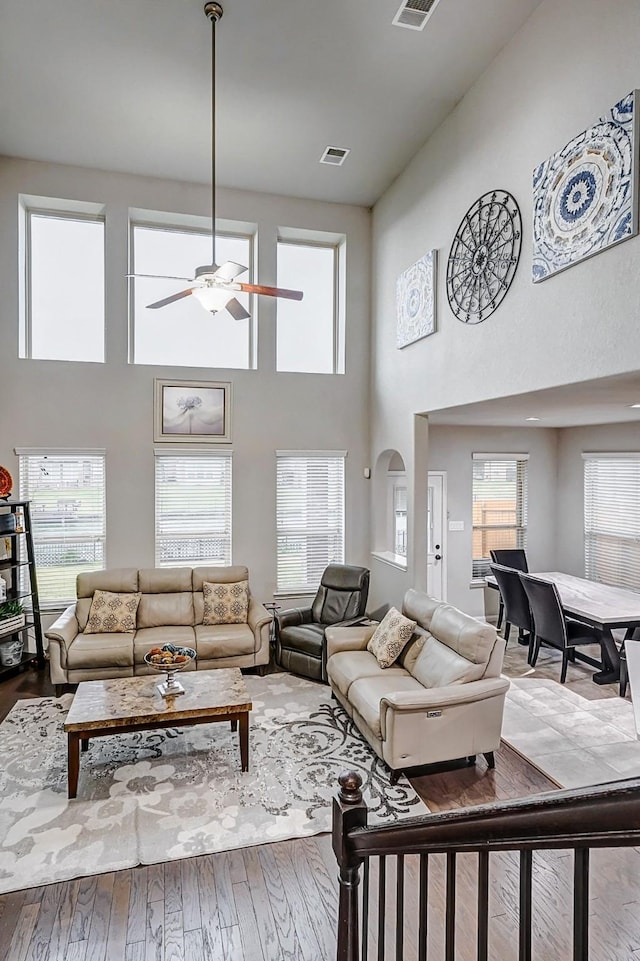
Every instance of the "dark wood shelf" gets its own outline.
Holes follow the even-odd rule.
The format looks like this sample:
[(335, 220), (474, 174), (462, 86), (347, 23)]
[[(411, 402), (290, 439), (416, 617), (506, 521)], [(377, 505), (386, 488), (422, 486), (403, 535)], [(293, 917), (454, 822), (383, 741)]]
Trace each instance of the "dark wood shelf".
[[(18, 516), (23, 530), (2, 532), (0, 538), (7, 538), (8, 556), (0, 560), (0, 570), (7, 587), (7, 600), (17, 600), (26, 598), (31, 609), (25, 612), (26, 618), (25, 624), (16, 629), (0, 635), (0, 643), (9, 642), (22, 635), (26, 638), (26, 632), (31, 631), (30, 638), (35, 639), (36, 652), (25, 653), (19, 664), (4, 668), (0, 666), (0, 677), (8, 673), (15, 672), (23, 664), (36, 661), (39, 668), (44, 668), (45, 660), (37, 582), (30, 502), (22, 500), (0, 502), (0, 511), (7, 510)], [(19, 571), (24, 571), (24, 575), (20, 576)]]
[(3, 633), (0, 633), (0, 644), (4, 641), (21, 633), (24, 631), (35, 627), (35, 622), (33, 621), (26, 620), (24, 624), (20, 627), (14, 630)]
[(0, 665), (0, 677), (18, 671), (24, 666), (33, 662), (37, 661), (37, 653), (24, 651), (20, 660), (17, 664), (8, 666)]
[(20, 561), (11, 558), (9, 559), (5, 559), (0, 561), (0, 571), (5, 571), (25, 566), (28, 566), (29, 562), (28, 560)]

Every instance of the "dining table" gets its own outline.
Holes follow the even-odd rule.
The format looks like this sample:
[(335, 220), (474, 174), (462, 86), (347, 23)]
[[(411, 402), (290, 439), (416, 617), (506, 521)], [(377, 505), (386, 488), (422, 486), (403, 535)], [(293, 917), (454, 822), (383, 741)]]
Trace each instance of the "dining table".
[[(620, 653), (612, 632), (616, 629), (625, 629), (628, 637), (633, 629), (640, 626), (640, 592), (604, 584), (584, 578), (556, 571), (530, 572), (536, 577), (551, 581), (556, 584), (564, 611), (570, 617), (595, 628), (601, 633), (604, 669), (593, 676), (594, 682), (600, 684), (616, 683), (620, 678)], [(485, 578), (486, 587), (498, 590), (497, 581), (492, 574)]]

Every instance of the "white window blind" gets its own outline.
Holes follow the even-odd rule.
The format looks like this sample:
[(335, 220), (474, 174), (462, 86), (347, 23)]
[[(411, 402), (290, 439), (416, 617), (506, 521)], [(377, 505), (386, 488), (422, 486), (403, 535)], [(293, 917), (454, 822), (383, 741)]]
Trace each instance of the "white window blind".
[(230, 453), (155, 453), (155, 538), (156, 566), (161, 567), (173, 566), (226, 565), (231, 563), (232, 509), (232, 457)]
[(640, 591), (640, 454), (584, 454), (584, 526), (585, 576), (595, 581)]
[(277, 526), (277, 590), (282, 591), (309, 591), (317, 589), (323, 572), (329, 563), (344, 563), (344, 453), (298, 453), (278, 452), (277, 457), (277, 477), (276, 504)]
[(526, 548), (527, 526), (527, 476), (528, 454), (481, 454), (473, 453), (472, 507), (473, 515), (472, 548), (472, 579), (480, 579), (489, 574), (490, 550)]
[(76, 577), (80, 572), (103, 569), (105, 565), (105, 456), (102, 452), (17, 451), (19, 458), (20, 494), (22, 498), (30, 500), (37, 579), (41, 608), (56, 607), (73, 601), (76, 596)]

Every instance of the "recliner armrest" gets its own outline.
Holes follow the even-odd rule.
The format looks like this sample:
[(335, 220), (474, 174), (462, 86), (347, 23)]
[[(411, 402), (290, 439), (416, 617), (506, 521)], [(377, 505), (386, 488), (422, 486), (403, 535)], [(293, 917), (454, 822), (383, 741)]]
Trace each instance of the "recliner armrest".
[(303, 609), (297, 608), (280, 612), (276, 614), (276, 621), (278, 630), (283, 628), (305, 624), (312, 622), (312, 608)]
[(437, 688), (424, 689), (420, 691), (408, 691), (394, 692), (384, 695), (381, 700), (381, 714), (388, 709), (396, 711), (419, 711), (465, 703), (470, 703), (505, 694), (510, 687), (510, 683), (507, 679), (500, 677), (492, 677), (466, 683)]
[(45, 633), (45, 637), (51, 642), (56, 643), (61, 647), (61, 662), (66, 665), (66, 656), (68, 649), (73, 641), (77, 636), (79, 632), (79, 625), (76, 616), (76, 606), (74, 603), (63, 612)]
[(250, 598), (247, 619), (248, 624), (255, 635), (265, 624), (270, 624), (272, 619), (270, 614), (262, 604), (253, 598)]
[(334, 654), (343, 651), (350, 651), (365, 650), (369, 641), (378, 624), (360, 626), (348, 627), (341, 625), (333, 625), (326, 628), (325, 632), (327, 656), (327, 660)]

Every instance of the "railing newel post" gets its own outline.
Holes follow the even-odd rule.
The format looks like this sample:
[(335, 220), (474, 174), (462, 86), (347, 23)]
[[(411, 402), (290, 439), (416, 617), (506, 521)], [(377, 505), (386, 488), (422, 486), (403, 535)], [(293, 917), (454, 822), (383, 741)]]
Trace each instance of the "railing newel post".
[(363, 859), (354, 854), (349, 839), (349, 834), (353, 829), (367, 825), (367, 807), (362, 798), (362, 779), (358, 773), (351, 771), (342, 773), (338, 779), (340, 789), (333, 799), (332, 838), (333, 849), (339, 866), (339, 905), (336, 961), (359, 961), (358, 887), (360, 878), (360, 869)]

